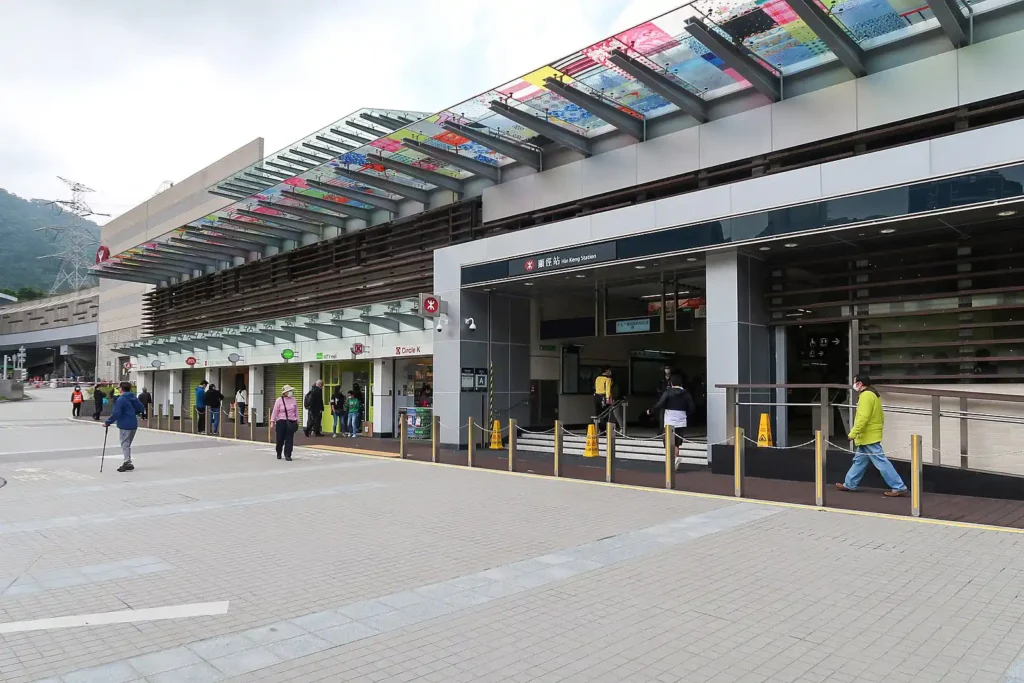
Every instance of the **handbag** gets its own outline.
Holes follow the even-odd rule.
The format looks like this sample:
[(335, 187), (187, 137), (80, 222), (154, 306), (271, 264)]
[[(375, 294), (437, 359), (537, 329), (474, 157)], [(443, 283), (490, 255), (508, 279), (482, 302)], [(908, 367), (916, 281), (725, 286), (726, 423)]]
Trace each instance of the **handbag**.
[(282, 405), (285, 410), (285, 416), (287, 423), (287, 427), (289, 434), (294, 435), (298, 431), (299, 425), (297, 418), (297, 415), (295, 420), (290, 419), (287, 412), (287, 408), (286, 403), (282, 401)]

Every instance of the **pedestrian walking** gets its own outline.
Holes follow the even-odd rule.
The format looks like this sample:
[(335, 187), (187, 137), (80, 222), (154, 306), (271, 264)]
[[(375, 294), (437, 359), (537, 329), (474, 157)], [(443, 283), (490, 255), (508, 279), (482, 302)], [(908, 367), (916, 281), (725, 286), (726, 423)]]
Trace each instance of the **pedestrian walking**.
[(888, 497), (898, 497), (906, 495), (907, 487), (885, 454), (881, 443), (883, 438), (884, 416), (879, 392), (872, 386), (870, 377), (865, 374), (859, 374), (854, 379), (853, 388), (859, 395), (854, 424), (849, 434), (850, 440), (854, 441), (855, 447), (853, 462), (844, 482), (836, 484), (836, 488), (843, 491), (856, 491), (867, 469), (869, 462), (878, 469), (890, 490), (883, 493)]
[(689, 392), (685, 389), (681, 375), (673, 372), (667, 381), (667, 385), (656, 404), (647, 411), (648, 415), (655, 415), (663, 411), (664, 427), (673, 427), (673, 457), (678, 457), (679, 444), (688, 424), (689, 414), (695, 411), (695, 404)]
[(204, 380), (195, 388), (194, 399), (194, 405), (197, 423), (196, 428), (197, 433), (204, 434), (206, 427), (206, 412), (204, 396), (208, 386), (208, 382)]
[(153, 401), (152, 395), (148, 392), (147, 388), (143, 388), (138, 396), (139, 402), (143, 405), (144, 409), (142, 416), (144, 420), (148, 422), (150, 414), (150, 407)]
[(281, 396), (275, 401), (271, 416), (271, 421), (275, 426), (275, 443), (277, 459), (281, 459), (283, 454), (285, 460), (292, 461), (294, 434), (298, 431), (299, 421), (298, 406), (294, 396), (294, 389), (289, 385), (285, 384), (282, 388)]
[(323, 385), (323, 380), (317, 380), (314, 386), (307, 394), (304, 401), (304, 407), (307, 412), (307, 423), (303, 433), (308, 437), (314, 435), (318, 437), (322, 437), (322, 415), (324, 410)]
[(217, 388), (215, 384), (210, 384), (204, 394), (203, 399), (205, 408), (209, 418), (209, 431), (211, 435), (218, 435), (219, 431), (221, 411), (221, 407), (225, 397)]
[(236, 393), (235, 400), (235, 404), (240, 424), (245, 424), (246, 417), (247, 399), (247, 388), (243, 385)]
[(343, 437), (347, 434), (347, 425), (346, 421), (347, 415), (347, 400), (340, 387), (336, 386), (333, 391), (330, 400), (330, 407), (332, 415), (332, 438), (336, 438), (338, 434), (338, 428), (340, 424)]
[(138, 415), (144, 411), (144, 407), (136, 396), (131, 392), (131, 384), (123, 381), (120, 386), (120, 393), (114, 404), (111, 416), (104, 422), (107, 430), (113, 423), (117, 426), (123, 454), (123, 462), (117, 471), (121, 472), (134, 471), (131, 453), (131, 446), (138, 428)]
[(80, 417), (82, 404), (84, 400), (84, 396), (79, 385), (76, 384), (73, 388), (73, 391), (71, 396), (72, 412), (73, 417)]
[(359, 424), (361, 409), (361, 401), (354, 391), (349, 391), (347, 401), (347, 412), (349, 431), (352, 438), (358, 437), (359, 433)]
[(94, 388), (94, 393), (93, 397), (94, 401), (94, 409), (93, 418), (96, 422), (100, 419), (106, 397), (101, 385), (97, 384)]

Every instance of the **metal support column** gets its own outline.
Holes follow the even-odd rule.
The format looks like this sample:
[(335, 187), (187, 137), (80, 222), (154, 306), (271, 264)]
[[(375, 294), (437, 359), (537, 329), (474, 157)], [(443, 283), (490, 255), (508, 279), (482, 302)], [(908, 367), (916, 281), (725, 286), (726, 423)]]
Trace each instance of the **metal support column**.
[(469, 415), (467, 425), (467, 466), (471, 468), (474, 466), (474, 458), (476, 446), (476, 434), (474, 418)]
[(606, 425), (606, 483), (613, 483), (615, 471), (615, 427), (613, 422), (609, 421)]
[(439, 455), (439, 444), (440, 422), (438, 414), (432, 414), (431, 421), (431, 462), (436, 463), (440, 462)]
[(508, 471), (513, 472), (515, 471), (515, 465), (517, 445), (517, 426), (515, 418), (510, 418), (508, 423), (509, 427), (508, 448)]
[(674, 450), (675, 444), (675, 435), (674, 428), (670, 425), (666, 425), (664, 437), (665, 441), (665, 488), (670, 490), (674, 489), (675, 483), (675, 474), (676, 472)]
[(960, 467), (966, 470), (969, 466), (969, 439), (969, 421), (966, 417), (968, 406), (968, 398), (960, 398), (959, 403), (959, 408), (961, 415), (959, 422), (960, 450)]
[(733, 427), (734, 441), (734, 497), (744, 497), (745, 471), (745, 430), (741, 427)]
[(931, 398), (931, 441), (932, 463), (935, 465), (941, 465), (941, 399), (938, 395)]
[(824, 434), (821, 430), (815, 431), (815, 504), (819, 507), (825, 507), (826, 503), (826, 488), (827, 484), (826, 465), (826, 439)]
[(407, 411), (404, 407), (399, 410), (399, 455), (400, 459), (406, 459), (407, 455), (407, 422), (408, 418)]
[(563, 443), (563, 435), (560, 421), (556, 420), (554, 426), (553, 466), (553, 476), (558, 477), (562, 477)]
[(921, 505), (923, 478), (922, 435), (912, 435), (911, 440), (911, 513), (913, 517), (921, 517)]

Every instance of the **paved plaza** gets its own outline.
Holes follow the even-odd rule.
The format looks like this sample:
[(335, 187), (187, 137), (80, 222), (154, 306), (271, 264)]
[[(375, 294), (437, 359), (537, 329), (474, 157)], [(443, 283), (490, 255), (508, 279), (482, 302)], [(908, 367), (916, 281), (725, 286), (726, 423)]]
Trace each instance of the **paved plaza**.
[(1024, 535), (1010, 531), (800, 508), (301, 449), (292, 463), (276, 460), (269, 446), (142, 430), (137, 437), (136, 472), (116, 474), (120, 456), (112, 437), (104, 473), (99, 473), (102, 428), (68, 422), (65, 392), (40, 391), (29, 401), (0, 408), (0, 568), (0, 682), (84, 683), (258, 681), (616, 682), (671, 681), (1024, 681)]

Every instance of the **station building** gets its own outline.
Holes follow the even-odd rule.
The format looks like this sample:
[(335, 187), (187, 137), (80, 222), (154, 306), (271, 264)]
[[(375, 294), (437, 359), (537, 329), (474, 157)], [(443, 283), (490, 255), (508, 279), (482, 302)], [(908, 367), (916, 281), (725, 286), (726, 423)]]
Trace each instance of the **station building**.
[[(431, 409), (442, 418), (441, 442), (464, 445), (467, 418), (514, 417), (523, 425), (584, 424), (591, 418), (594, 374), (609, 365), (631, 421), (642, 425), (666, 365), (682, 370), (700, 405), (692, 430), (712, 443), (726, 440), (725, 384), (849, 384), (854, 373), (870, 372), (879, 384), (958, 386), (1013, 393), (1024, 375), (1024, 283), (1019, 266), (1024, 194), (1024, 16), (1020, 2), (936, 0), (923, 4), (779, 1), (704, 8), (692, 3), (573, 53), (506, 84), (436, 113), (363, 109), (208, 187), (229, 205), (113, 255), (95, 268), (100, 277), (146, 284), (142, 338), (117, 348), (156, 389), (157, 402), (185, 407), (200, 376), (249, 389), (253, 407), (264, 412), (283, 381), (303, 390), (322, 377), (329, 386), (368, 385), (374, 433), (392, 435), (399, 407)], [(804, 404), (773, 412), (777, 441), (785, 443), (813, 431), (815, 390), (766, 390), (750, 398)], [(749, 429), (759, 410), (750, 406), (739, 418)], [(424, 311), (424, 295), (439, 307)]]

